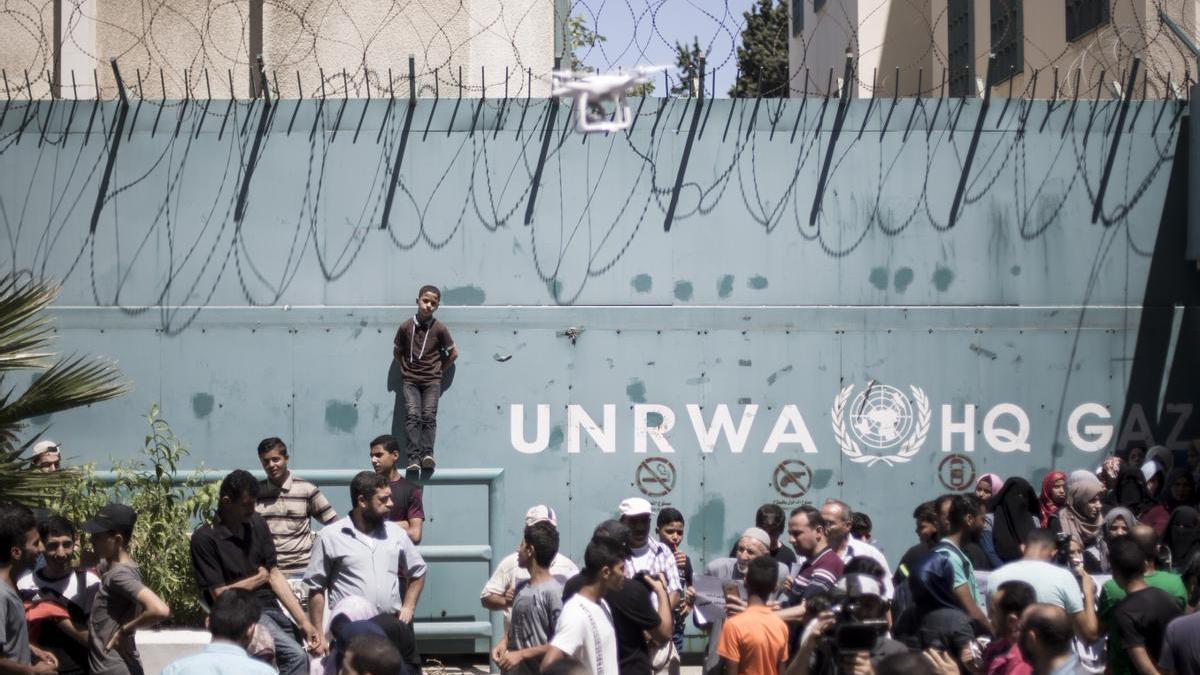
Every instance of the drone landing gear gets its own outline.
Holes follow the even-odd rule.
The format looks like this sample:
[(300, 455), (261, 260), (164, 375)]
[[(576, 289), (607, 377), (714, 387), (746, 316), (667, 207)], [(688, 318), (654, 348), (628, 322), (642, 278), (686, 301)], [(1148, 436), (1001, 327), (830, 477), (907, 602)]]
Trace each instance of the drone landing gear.
[[(582, 132), (612, 132), (628, 129), (632, 123), (632, 114), (623, 95), (600, 97), (593, 97), (585, 93), (579, 95), (577, 128)], [(613, 107), (612, 112), (607, 111), (604, 105), (604, 101), (613, 101)]]

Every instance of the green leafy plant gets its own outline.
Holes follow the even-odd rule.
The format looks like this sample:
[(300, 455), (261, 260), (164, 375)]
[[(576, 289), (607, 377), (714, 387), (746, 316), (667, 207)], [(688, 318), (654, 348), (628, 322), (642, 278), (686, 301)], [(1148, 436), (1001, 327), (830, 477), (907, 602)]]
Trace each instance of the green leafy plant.
[[(22, 444), (19, 440), (33, 419), (115, 398), (127, 392), (131, 386), (121, 376), (115, 365), (103, 359), (76, 355), (60, 358), (50, 349), (54, 339), (52, 319), (46, 310), (58, 294), (59, 286), (51, 282), (28, 279), (11, 274), (0, 276), (0, 501), (29, 505), (35, 505), (67, 488), (75, 478), (70, 472), (47, 473), (32, 470), (30, 458), (23, 455), (42, 433), (35, 434)], [(12, 383), (17, 372), (36, 371), (28, 386), (21, 388)]]
[(190, 454), (186, 444), (176, 436), (156, 404), (145, 417), (149, 428), (139, 459), (115, 463), (111, 478), (101, 481), (93, 465), (84, 466), (75, 475), (75, 481), (61, 498), (45, 505), (79, 524), (93, 515), (102, 505), (112, 502), (128, 504), (138, 515), (130, 552), (138, 563), (144, 580), (172, 609), (172, 624), (198, 626), (204, 622), (190, 556), (190, 534), (197, 522), (215, 513), (219, 484), (200, 470), (181, 480), (177, 478), (178, 464)]

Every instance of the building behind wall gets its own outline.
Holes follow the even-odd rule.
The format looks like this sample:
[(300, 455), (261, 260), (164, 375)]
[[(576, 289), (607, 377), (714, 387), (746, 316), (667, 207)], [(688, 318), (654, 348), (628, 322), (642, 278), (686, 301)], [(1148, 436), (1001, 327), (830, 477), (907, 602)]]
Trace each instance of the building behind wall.
[(136, 97), (140, 79), (146, 98), (243, 98), (257, 94), (258, 83), (251, 73), (257, 56), (262, 53), (272, 90), (284, 97), (311, 96), (325, 94), (350, 97), (408, 96), (408, 57), (414, 57), (420, 96), (458, 96), (460, 82), (463, 96), (502, 96), (508, 72), (508, 94), (525, 96), (532, 72), (532, 95), (547, 96), (555, 51), (555, 12), (566, 8), (562, 0), (438, 0), (420, 3), (337, 2), (333, 0), (267, 2), (254, 0), (224, 3), (172, 2), (161, 0), (33, 0), (0, 8), (0, 62), (10, 97), (96, 97), (112, 98), (117, 94), (110, 59), (117, 59), (124, 82)]
[(1184, 81), (1195, 80), (1196, 60), (1160, 17), (1160, 9), (1188, 35), (1196, 35), (1198, 0), (788, 0), (791, 16), (789, 58), (793, 96), (820, 95), (839, 89), (848, 55), (853, 57), (852, 97), (891, 96), (898, 91), (901, 96), (982, 95), (991, 54), (993, 95), (1044, 98), (1079, 96), (1113, 98), (1125, 87), (1133, 57), (1141, 58), (1141, 71), (1132, 95), (1154, 98), (1184, 95)]

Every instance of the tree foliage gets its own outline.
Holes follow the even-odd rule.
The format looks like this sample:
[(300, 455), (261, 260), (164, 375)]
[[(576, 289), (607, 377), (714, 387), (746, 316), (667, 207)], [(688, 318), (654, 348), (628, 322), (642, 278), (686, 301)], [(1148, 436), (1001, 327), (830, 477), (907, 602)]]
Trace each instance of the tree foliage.
[[(579, 15), (571, 15), (566, 21), (564, 27), (564, 37), (566, 41), (567, 63), (562, 65), (568, 66), (570, 71), (577, 72), (583, 72), (592, 70), (583, 61), (593, 49), (607, 41), (606, 36), (598, 33), (589, 26), (586, 17)], [(626, 94), (630, 96), (647, 96), (655, 91), (655, 83), (650, 81), (633, 86)]]
[(678, 83), (671, 87), (670, 94), (678, 96), (686, 95), (693, 96), (698, 96), (697, 86), (700, 75), (700, 61), (705, 55), (698, 42), (698, 38), (694, 37), (692, 45), (689, 47), (676, 41), (675, 48)]
[(750, 10), (744, 13), (745, 26), (741, 34), (742, 43), (737, 50), (738, 77), (728, 94), (734, 97), (788, 97), (790, 90), (788, 65), (789, 21), (787, 6), (784, 0), (756, 0)]

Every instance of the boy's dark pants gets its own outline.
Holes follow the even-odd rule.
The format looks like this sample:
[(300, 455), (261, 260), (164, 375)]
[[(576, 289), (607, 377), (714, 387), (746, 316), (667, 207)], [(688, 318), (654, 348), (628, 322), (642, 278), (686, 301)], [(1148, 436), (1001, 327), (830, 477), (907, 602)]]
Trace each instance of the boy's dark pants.
[(402, 387), (406, 410), (406, 429), (408, 444), (408, 461), (419, 461), (422, 456), (433, 454), (436, 429), (436, 418), (441, 389), (441, 382), (418, 384), (405, 380)]

